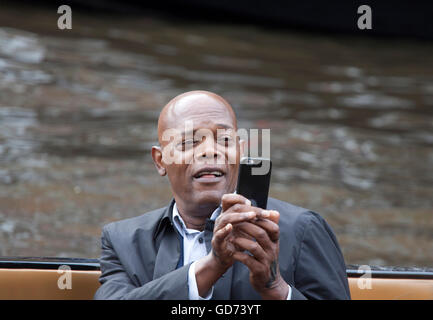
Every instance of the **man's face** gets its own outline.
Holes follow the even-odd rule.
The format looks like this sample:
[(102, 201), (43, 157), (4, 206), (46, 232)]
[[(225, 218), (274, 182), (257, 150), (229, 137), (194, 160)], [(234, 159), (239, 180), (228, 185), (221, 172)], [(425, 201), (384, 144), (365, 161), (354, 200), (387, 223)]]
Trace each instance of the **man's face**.
[[(236, 134), (236, 120), (232, 111), (222, 102), (207, 96), (185, 98), (181, 103), (176, 104), (167, 116), (167, 123), (160, 137), (162, 150), (162, 165), (165, 169), (169, 179), (173, 193), (177, 202), (181, 201), (195, 207), (201, 207), (218, 206), (223, 194), (233, 192), (236, 186), (241, 147)], [(204, 215), (209, 213), (203, 211)]]

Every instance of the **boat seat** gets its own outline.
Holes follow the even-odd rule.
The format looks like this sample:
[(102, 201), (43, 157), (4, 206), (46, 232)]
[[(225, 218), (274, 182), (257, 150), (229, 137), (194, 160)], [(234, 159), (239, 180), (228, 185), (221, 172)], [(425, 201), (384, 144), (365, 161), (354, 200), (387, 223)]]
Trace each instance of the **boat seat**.
[[(57, 270), (27, 269), (0, 269), (0, 299), (36, 299), (40, 300), (51, 299), (92, 299), (94, 294), (99, 286), (98, 279), (101, 271), (82, 271), (74, 270), (70, 271), (71, 287), (64, 287), (65, 282), (60, 281), (64, 288), (60, 290), (58, 284), (60, 278), (66, 274), (59, 274)], [(396, 279), (372, 278), (371, 289), (360, 289), (358, 285), (358, 278), (349, 278), (349, 282), (352, 298), (355, 300), (394, 300), (429, 299), (433, 299), (433, 279)]]

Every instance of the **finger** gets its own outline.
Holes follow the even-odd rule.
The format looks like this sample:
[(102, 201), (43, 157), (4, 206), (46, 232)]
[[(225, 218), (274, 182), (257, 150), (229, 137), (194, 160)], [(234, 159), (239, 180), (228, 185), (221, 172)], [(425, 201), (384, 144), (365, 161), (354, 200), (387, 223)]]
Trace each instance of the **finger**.
[(221, 200), (222, 210), (223, 212), (227, 210), (231, 207), (236, 204), (244, 204), (251, 205), (251, 201), (241, 195), (232, 193), (233, 194), (225, 194), (223, 195)]
[(262, 209), (262, 208), (252, 206), (248, 204), (236, 203), (221, 213), (223, 215), (229, 212), (243, 212), (252, 211), (256, 212), (257, 218), (266, 219), (274, 218), (276, 212), (278, 214), (276, 211)]
[(252, 206), (245, 206), (247, 207), (246, 209), (244, 204), (244, 206), (239, 205), (235, 205), (236, 208), (241, 207), (241, 208), (245, 208), (246, 211), (248, 207), (250, 208), (247, 210), (255, 210), (253, 211), (257, 212), (257, 217), (263, 219), (267, 219), (276, 220), (276, 224), (277, 222), (278, 224), (279, 214), (277, 211), (273, 210), (262, 209), (262, 208)]
[(265, 266), (253, 257), (246, 253), (237, 251), (232, 255), (233, 259), (242, 263), (247, 266), (251, 273), (256, 274), (260, 272), (265, 272), (263, 271), (267, 268)]
[(260, 227), (266, 231), (271, 241), (275, 242), (279, 240), (279, 228), (278, 224), (277, 224), (272, 221), (268, 219), (258, 219), (253, 222), (255, 225)]
[(265, 264), (268, 259), (268, 257), (266, 253), (259, 243), (245, 238), (242, 238), (238, 237), (234, 239), (233, 238), (232, 243), (236, 245), (239, 250), (244, 251), (244, 250), (248, 251), (253, 255), (255, 259)]
[(256, 217), (256, 212), (252, 211), (248, 211), (250, 212), (231, 212), (223, 214), (220, 215), (216, 220), (216, 224), (215, 226), (216, 230), (220, 230), (219, 229), (224, 227), (228, 224), (236, 224), (241, 222), (250, 221), (254, 220)]
[(278, 224), (280, 215), (278, 211), (274, 210), (270, 210), (258, 208), (259, 209), (261, 210), (259, 215), (258, 216), (259, 218), (268, 219), (272, 221), (277, 224)]
[(257, 243), (266, 251), (273, 250), (273, 243), (268, 234), (267, 231), (254, 223), (245, 222), (240, 224), (236, 225), (236, 231), (239, 230), (244, 233), (253, 238), (256, 239)]
[(280, 213), (278, 211), (274, 210), (268, 210), (270, 211), (270, 215), (269, 219), (275, 223), (278, 224), (280, 216)]
[(215, 232), (213, 238), (213, 242), (215, 241), (214, 245), (219, 246), (225, 241), (226, 241), (227, 236), (229, 235), (233, 228), (234, 227), (230, 224), (228, 224), (221, 228)]
[(245, 223), (243, 222), (240, 223), (235, 225), (233, 229), (232, 236), (233, 238), (238, 237), (242, 237), (247, 239), (254, 240), (254, 237), (253, 237), (246, 233), (241, 230), (242, 229), (237, 228), (238, 225)]
[(229, 265), (232, 260), (232, 256), (235, 251), (234, 245), (227, 240), (230, 236), (233, 227), (230, 223), (223, 228), (214, 233), (211, 243), (212, 248), (211, 250), (212, 254), (218, 261), (224, 265)]

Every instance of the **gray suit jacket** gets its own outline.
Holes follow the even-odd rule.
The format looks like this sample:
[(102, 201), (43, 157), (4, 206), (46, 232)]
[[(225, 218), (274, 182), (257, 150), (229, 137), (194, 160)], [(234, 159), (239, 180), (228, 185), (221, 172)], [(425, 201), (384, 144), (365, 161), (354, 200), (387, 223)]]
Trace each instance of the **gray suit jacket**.
[[(188, 271), (190, 264), (175, 269), (180, 259), (180, 240), (172, 222), (172, 210), (174, 199), (169, 206), (132, 218), (108, 224), (103, 228), (101, 240), (102, 244), (100, 287), (95, 295), (95, 299), (188, 299)], [(267, 208), (280, 211), (280, 249), (279, 264), (281, 275), (292, 288), (292, 299), (350, 299), (345, 263), (337, 240), (330, 227), (319, 214), (270, 197)], [(260, 295), (253, 289), (249, 281), (249, 272), (246, 266), (237, 262), (216, 282), (212, 299), (261, 299)], [(213, 221), (207, 220), (204, 237), (208, 251), (210, 252), (213, 227)]]

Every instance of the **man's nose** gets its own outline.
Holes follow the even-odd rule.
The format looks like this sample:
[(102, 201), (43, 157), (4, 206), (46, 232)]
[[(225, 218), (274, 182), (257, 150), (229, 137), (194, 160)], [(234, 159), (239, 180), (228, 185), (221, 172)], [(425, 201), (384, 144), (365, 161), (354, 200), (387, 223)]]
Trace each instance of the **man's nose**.
[(211, 138), (210, 137), (206, 137), (199, 146), (196, 147), (194, 152), (195, 154), (195, 159), (198, 161), (206, 161), (204, 162), (214, 161), (222, 158), (223, 154), (218, 150), (218, 146), (216, 142)]

